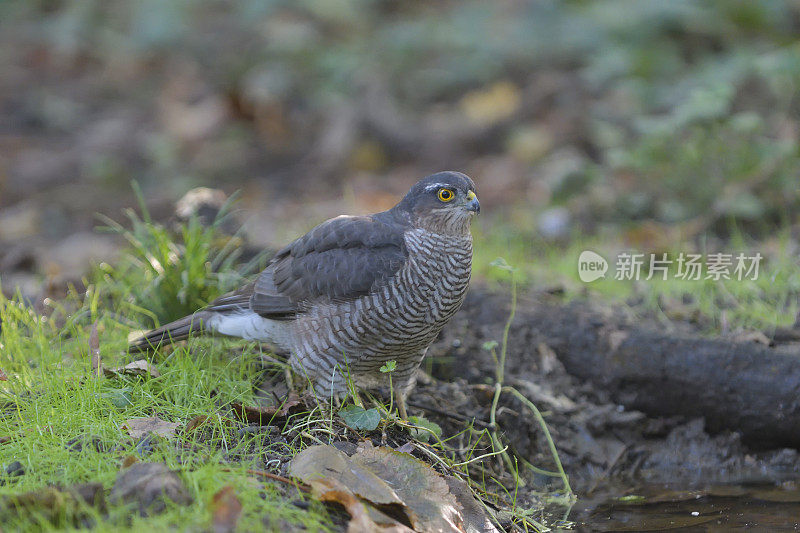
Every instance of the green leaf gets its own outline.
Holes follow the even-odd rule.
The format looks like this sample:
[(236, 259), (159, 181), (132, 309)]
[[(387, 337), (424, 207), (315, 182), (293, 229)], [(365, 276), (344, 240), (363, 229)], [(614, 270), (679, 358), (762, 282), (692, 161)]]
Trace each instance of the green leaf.
[(380, 414), (376, 408), (365, 410), (362, 406), (352, 405), (347, 407), (342, 408), (338, 413), (348, 427), (355, 430), (362, 430), (371, 431), (375, 430), (380, 422), (381, 418)]
[(379, 369), (381, 373), (390, 373), (395, 371), (396, 367), (396, 361), (394, 360), (390, 360), (392, 361), (389, 361), (385, 364)]
[(124, 409), (134, 404), (133, 403), (131, 391), (133, 390), (129, 387), (125, 387), (120, 389), (114, 389), (108, 392), (97, 394), (97, 397), (107, 399), (116, 409)]
[(424, 429), (414, 428), (409, 428), (410, 435), (418, 440), (425, 442), (429, 441), (431, 437), (431, 432), (440, 438), (442, 434), (442, 428), (437, 424), (422, 417), (414, 416), (409, 416), (409, 422)]
[(498, 346), (498, 342), (495, 340), (490, 340), (492, 341), (487, 341), (482, 344), (482, 348), (486, 351), (490, 351), (494, 349)]
[(491, 262), (490, 266), (504, 270), (512, 273), (516, 271), (516, 269), (507, 263), (505, 259), (499, 256), (498, 258)]

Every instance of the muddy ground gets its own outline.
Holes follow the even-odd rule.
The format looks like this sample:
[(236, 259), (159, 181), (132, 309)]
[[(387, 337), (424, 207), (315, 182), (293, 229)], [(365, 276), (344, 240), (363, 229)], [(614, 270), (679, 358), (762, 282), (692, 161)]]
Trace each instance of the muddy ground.
[[(547, 413), (547, 421), (575, 490), (584, 493), (609, 479), (676, 484), (687, 487), (711, 483), (781, 481), (795, 476), (800, 462), (796, 450), (787, 449), (752, 451), (742, 444), (740, 435), (731, 431), (708, 434), (703, 418), (655, 417), (629, 410), (613, 402), (610, 393), (569, 374), (532, 319), (530, 310), (553, 296), (532, 293), (521, 297), (516, 317), (510, 330), (506, 375), (508, 383), (516, 387)], [(509, 296), (480, 288), (472, 290), (463, 308), (432, 348), (434, 382), (417, 385), (415, 403), (439, 405), (442, 410), (460, 413), (485, 420), (490, 401), (486, 386), (494, 380), (495, 364), (491, 355), (483, 346), (486, 341), (500, 340), (509, 307)], [(514, 399), (506, 399), (498, 422), (520, 455), (543, 467), (553, 468), (537, 424)], [(589, 305), (579, 301), (567, 305)]]
[[(713, 487), (728, 487), (728, 497), (732, 487), (779, 487), (792, 491), (800, 466), (800, 457), (795, 449), (777, 447), (752, 449), (743, 443), (741, 434), (735, 431), (707, 432), (705, 418), (678, 415), (654, 416), (628, 409), (612, 400), (613, 392), (567, 373), (542, 322), (542, 309), (574, 306), (589, 307), (592, 303), (577, 301), (563, 305), (559, 296), (541, 292), (529, 292), (520, 297), (516, 317), (509, 332), (506, 380), (533, 401), (544, 414), (572, 486), (580, 499), (571, 517), (592, 522), (592, 528), (607, 529), (594, 522), (593, 513), (607, 513), (608, 499), (650, 493), (654, 487), (682, 490), (679, 502), (691, 490), (691, 499), (711, 497), (706, 491)], [(430, 351), (432, 379), (419, 382), (411, 401), (420, 406), (435, 406), (438, 412), (455, 413), (487, 423), (496, 364), (484, 345), (488, 341), (500, 341), (510, 305), (510, 294), (474, 286), (461, 310)], [(555, 470), (544, 435), (531, 413), (518, 401), (505, 395), (501, 397), (498, 423), (517, 455), (544, 469)], [(559, 491), (559, 479), (533, 474), (525, 491)], [(424, 415), (444, 426), (446, 433), (454, 433), (464, 426), (439, 413), (426, 410)], [(605, 309), (603, 314), (613, 321), (632, 321), (622, 310)], [(642, 321), (635, 327), (658, 328), (658, 324)], [(783, 501), (796, 501), (796, 497), (785, 497)]]

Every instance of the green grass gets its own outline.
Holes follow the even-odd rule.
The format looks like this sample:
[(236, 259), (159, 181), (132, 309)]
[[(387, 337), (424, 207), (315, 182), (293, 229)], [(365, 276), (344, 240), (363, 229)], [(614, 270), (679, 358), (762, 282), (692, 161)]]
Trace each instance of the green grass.
[[(111, 223), (131, 244), (128, 253), (118, 265), (100, 265), (82, 295), (73, 290), (64, 301), (45, 301), (50, 309), (42, 316), (18, 299), (1, 298), (0, 367), (9, 379), (0, 383), (0, 459), (0, 498), (39, 491), (50, 485), (65, 487), (88, 482), (101, 482), (107, 495), (125, 459), (133, 456), (143, 461), (162, 462), (177, 471), (188, 488), (194, 503), (185, 507), (170, 504), (165, 512), (145, 519), (126, 506), (109, 504), (107, 514), (91, 508), (82, 511), (101, 530), (199, 530), (211, 528), (213, 495), (225, 485), (233, 486), (244, 510), (238, 523), (242, 530), (280, 529), (288, 525), (314, 530), (328, 530), (330, 519), (322, 504), (312, 501), (307, 511), (290, 503), (307, 497), (295, 488), (257, 480), (247, 469), (271, 471), (264, 458), (273, 453), (288, 459), (300, 443), (280, 438), (264, 441), (264, 434), (236, 434), (243, 422), (224, 407), (233, 402), (252, 402), (253, 384), (260, 372), (257, 360), (262, 350), (255, 344), (205, 339), (171, 348), (156, 362), (159, 378), (93, 377), (89, 340), (93, 324), (97, 324), (100, 354), (105, 367), (121, 366), (131, 360), (125, 351), (130, 331), (191, 312), (243, 277), (234, 267), (236, 252), (226, 243), (218, 247), (218, 224), (207, 229), (194, 220), (174, 231), (130, 211), (131, 230)], [(62, 510), (53, 517), (45, 504), (40, 514), (5, 512), (0, 502), (0, 522), (5, 530), (55, 529), (78, 525)], [(123, 427), (127, 419), (152, 416), (180, 424), (176, 436), (154, 438), (149, 450), (142, 451)], [(179, 431), (198, 415), (210, 417), (201, 428), (184, 434)], [(7, 466), (19, 460), (26, 474), (16, 477), (4, 477)], [(75, 439), (99, 442), (101, 450), (90, 444), (75, 452), (68, 444)], [(291, 423), (282, 432), (291, 433)]]
[[(68, 487), (86, 482), (101, 482), (107, 496), (124, 462), (133, 457), (141, 461), (162, 462), (179, 473), (194, 502), (188, 506), (169, 505), (163, 513), (144, 518), (129, 506), (109, 503), (107, 512), (81, 506), (81, 522), (74, 521), (75, 508), (65, 505), (52, 517), (52, 505), (42, 505), (38, 513), (4, 511), (0, 503), (0, 522), (11, 530), (54, 530), (89, 523), (101, 530), (206, 530), (212, 525), (212, 498), (223, 486), (232, 485), (243, 507), (239, 530), (282, 529), (288, 526), (324, 531), (330, 529), (330, 514), (322, 504), (311, 499), (306, 510), (291, 503), (309, 497), (292, 486), (257, 479), (248, 469), (281, 473), (280, 467), (307, 445), (355, 437), (330, 411), (316, 408), (290, 417), (285, 424), (266, 433), (238, 434), (243, 423), (224, 408), (232, 402), (253, 403), (253, 388), (260, 349), (251, 343), (200, 338), (165, 351), (157, 365), (160, 377), (128, 378), (93, 377), (90, 353), (91, 324), (97, 323), (101, 359), (107, 368), (128, 362), (124, 349), (129, 328), (115, 313), (90, 310), (103, 294), (94, 287), (88, 299), (71, 298), (45, 319), (17, 300), (0, 299), (3, 359), (0, 366), (8, 376), (0, 385), (0, 469), (19, 460), (26, 474), (16, 477), (1, 477), (0, 500), (29, 492), (41, 493), (48, 486)], [(489, 465), (498, 455), (486, 430), (467, 425), (459, 434), (440, 436), (423, 420), (410, 434), (430, 433), (414, 440), (425, 442), (431, 462), (473, 477), (475, 489), (501, 506), (507, 506), (514, 522), (538, 528), (528, 509), (515, 507), (516, 489), (508, 489)], [(127, 419), (154, 416), (179, 424), (177, 433), (169, 437), (153, 437), (147, 447), (128, 436), (124, 426)], [(385, 405), (379, 405), (384, 421), (381, 432), (395, 432), (403, 442), (411, 439), (403, 423), (393, 422)], [(182, 432), (187, 423), (201, 415), (209, 420), (197, 430)], [(76, 439), (84, 444), (79, 452), (72, 445)], [(66, 320), (65, 310), (78, 319)]]
[[(305, 498), (298, 490), (269, 483), (261, 483), (247, 473), (248, 469), (264, 470), (264, 453), (285, 451), (264, 446), (258, 435), (236, 436), (237, 421), (220, 413), (219, 405), (251, 399), (255, 357), (259, 354), (254, 348), (232, 358), (227, 343), (198, 343), (190, 353), (186, 346), (178, 347), (170, 357), (158, 363), (160, 378), (93, 378), (88, 348), (91, 317), (63, 326), (55, 325), (62, 318), (57, 313), (45, 321), (16, 300), (0, 301), (0, 314), (3, 320), (2, 367), (10, 379), (0, 383), (0, 437), (10, 437), (11, 441), (0, 445), (0, 466), (4, 468), (15, 460), (21, 462), (26, 474), (8, 479), (0, 488), (0, 497), (34, 491), (53, 484), (67, 487), (77, 483), (100, 482), (110, 490), (125, 458), (133, 455), (144, 461), (163, 462), (179, 472), (194, 501), (189, 507), (171, 506), (162, 514), (143, 519), (126, 507), (110, 505), (106, 516), (91, 508), (86, 511), (101, 529), (141, 530), (146, 528), (196, 530), (211, 526), (211, 497), (225, 485), (233, 485), (244, 509), (239, 524), (243, 530), (255, 530), (291, 524), (324, 531), (328, 520), (320, 505), (312, 503), (309, 512), (292, 505), (290, 501)], [(153, 440), (151, 452), (142, 455), (123, 427), (128, 418), (153, 416), (179, 423), (181, 427), (200, 414), (211, 417), (201, 430)], [(120, 350), (125, 343), (127, 328), (107, 317), (98, 318), (101, 356), (107, 366), (125, 362)], [(32, 515), (17, 516), (12, 513), (2, 516), (3, 527), (12, 530), (49, 529), (63, 524)], [(80, 451), (70, 450), (69, 441), (96, 438), (107, 450), (98, 452), (90, 443)], [(114, 405), (114, 398), (126, 397), (128, 405)]]

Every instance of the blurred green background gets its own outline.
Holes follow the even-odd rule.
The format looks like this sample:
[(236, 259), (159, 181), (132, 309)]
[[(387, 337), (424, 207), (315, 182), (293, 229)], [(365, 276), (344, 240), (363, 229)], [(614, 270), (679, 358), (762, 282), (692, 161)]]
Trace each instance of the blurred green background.
[[(797, 259), (800, 110), (800, 1), (735, 0), (479, 1), (320, 0), (272, 1), (141, 0), (3, 1), (0, 6), (0, 271), (4, 293), (18, 289), (33, 298), (80, 279), (90, 264), (114, 258), (120, 240), (94, 232), (98, 212), (122, 221), (121, 209), (136, 204), (130, 181), (138, 181), (155, 219), (168, 220), (179, 197), (197, 185), (242, 192), (238, 207), (250, 243), (260, 247), (279, 246), (325, 218), (344, 212), (371, 212), (389, 207), (417, 178), (442, 169), (462, 170), (475, 178), (484, 211), (476, 226), (478, 277), (495, 277), (488, 263), (500, 254), (533, 286), (613, 297), (664, 319), (689, 319), (718, 331), (793, 325), (800, 288)], [(760, 251), (767, 259), (759, 282), (632, 283), (605, 279), (588, 286), (577, 281), (577, 256), (585, 248), (610, 258), (623, 249), (651, 253)]]

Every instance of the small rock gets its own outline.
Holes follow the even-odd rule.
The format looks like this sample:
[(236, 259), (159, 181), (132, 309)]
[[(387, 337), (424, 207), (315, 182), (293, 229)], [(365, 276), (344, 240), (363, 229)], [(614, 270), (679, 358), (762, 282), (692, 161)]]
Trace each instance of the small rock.
[(25, 474), (25, 469), (20, 461), (14, 461), (7, 466), (6, 470), (6, 474), (10, 477), (16, 477), (21, 476)]
[(191, 218), (195, 216), (199, 219), (200, 223), (205, 226), (210, 226), (215, 220), (228, 199), (225, 193), (221, 190), (204, 187), (200, 187), (189, 190), (176, 204), (175, 212), (179, 220), (186, 223)]

